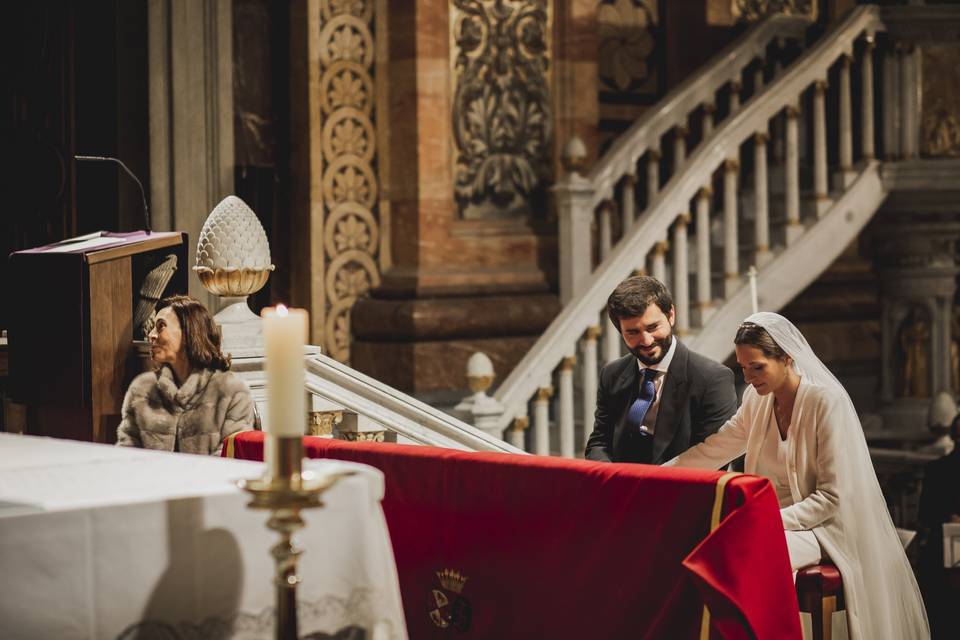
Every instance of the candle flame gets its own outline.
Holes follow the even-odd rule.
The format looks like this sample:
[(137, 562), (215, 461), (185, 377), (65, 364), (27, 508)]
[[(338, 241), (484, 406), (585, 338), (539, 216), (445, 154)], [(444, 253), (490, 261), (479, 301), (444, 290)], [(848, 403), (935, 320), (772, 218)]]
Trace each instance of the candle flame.
[(276, 313), (278, 316), (282, 316), (284, 317), (288, 315), (288, 309), (285, 305), (281, 304), (278, 304), (276, 308)]

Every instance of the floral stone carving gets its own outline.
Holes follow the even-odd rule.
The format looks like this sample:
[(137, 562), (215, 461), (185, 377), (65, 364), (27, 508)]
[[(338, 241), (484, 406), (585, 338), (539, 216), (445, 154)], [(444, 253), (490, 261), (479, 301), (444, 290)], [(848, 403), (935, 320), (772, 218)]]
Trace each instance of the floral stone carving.
[(470, 218), (527, 213), (531, 199), (537, 196), (550, 176), (549, 154), (552, 131), (548, 82), (550, 13), (546, 0), (453, 0), (454, 79), (453, 128), (455, 148), (455, 195), (461, 214)]

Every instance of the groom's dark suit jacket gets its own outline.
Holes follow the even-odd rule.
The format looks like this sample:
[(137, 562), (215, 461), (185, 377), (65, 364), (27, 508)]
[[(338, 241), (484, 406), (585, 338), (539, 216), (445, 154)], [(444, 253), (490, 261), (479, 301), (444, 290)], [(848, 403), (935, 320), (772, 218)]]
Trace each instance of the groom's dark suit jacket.
[(660, 464), (676, 456), (718, 430), (737, 410), (737, 401), (732, 372), (729, 368), (689, 350), (677, 339), (675, 352), (664, 380), (652, 443), (637, 447), (637, 441), (644, 439), (626, 425), (627, 411), (639, 395), (640, 373), (636, 358), (629, 354), (606, 365), (600, 373), (594, 429), (587, 443), (586, 458), (590, 460)]

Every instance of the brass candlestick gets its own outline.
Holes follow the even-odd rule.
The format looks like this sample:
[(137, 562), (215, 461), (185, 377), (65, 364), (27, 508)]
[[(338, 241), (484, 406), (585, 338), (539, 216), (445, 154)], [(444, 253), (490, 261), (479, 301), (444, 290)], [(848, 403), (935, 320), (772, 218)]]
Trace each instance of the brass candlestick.
[(297, 571), (297, 562), (302, 551), (293, 543), (293, 535), (306, 525), (300, 515), (300, 510), (322, 506), (321, 495), (350, 472), (319, 475), (310, 471), (302, 472), (303, 446), (302, 437), (277, 437), (267, 433), (265, 459), (273, 461), (264, 477), (253, 480), (241, 480), (238, 485), (254, 497), (248, 506), (253, 509), (264, 509), (272, 512), (266, 526), (279, 533), (281, 540), (270, 549), (276, 565), (274, 582), (276, 589), (275, 637), (279, 640), (296, 640), (298, 636), (296, 601), (296, 588), (300, 581)]

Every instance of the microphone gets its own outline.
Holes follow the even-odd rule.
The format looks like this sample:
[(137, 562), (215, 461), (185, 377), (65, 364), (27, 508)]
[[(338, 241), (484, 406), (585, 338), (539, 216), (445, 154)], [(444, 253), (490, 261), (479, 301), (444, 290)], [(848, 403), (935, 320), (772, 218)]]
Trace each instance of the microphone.
[(137, 184), (141, 193), (146, 229), (147, 234), (151, 233), (151, 227), (149, 210), (143, 187), (141, 182), (136, 176), (122, 161), (117, 158), (105, 156), (74, 155), (76, 160), (85, 161), (99, 161), (112, 162), (118, 164)]

